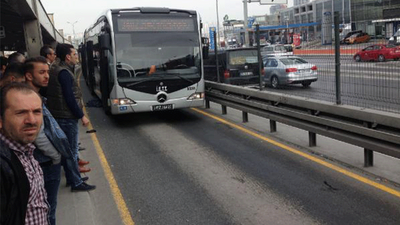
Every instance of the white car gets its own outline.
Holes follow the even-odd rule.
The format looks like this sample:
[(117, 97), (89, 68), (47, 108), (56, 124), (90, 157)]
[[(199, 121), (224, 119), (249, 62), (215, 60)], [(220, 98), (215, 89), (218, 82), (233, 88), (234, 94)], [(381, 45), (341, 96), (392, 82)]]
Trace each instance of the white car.
[(400, 45), (400, 27), (397, 32), (389, 39), (389, 44)]
[(293, 52), (288, 52), (284, 45), (278, 44), (280, 45), (270, 45), (266, 46), (261, 49), (261, 54), (263, 57), (268, 56), (286, 55), (293, 55)]

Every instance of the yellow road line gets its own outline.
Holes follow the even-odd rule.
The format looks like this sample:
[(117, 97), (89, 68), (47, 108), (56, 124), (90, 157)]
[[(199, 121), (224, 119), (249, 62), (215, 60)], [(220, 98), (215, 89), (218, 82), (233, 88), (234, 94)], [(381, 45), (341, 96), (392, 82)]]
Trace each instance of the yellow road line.
[[(133, 225), (135, 224), (133, 220), (119, 188), (111, 169), (99, 142), (96, 134), (95, 133), (91, 133), (91, 138), (96, 149), (96, 151), (100, 161), (107, 180), (110, 186), (111, 191), (115, 202), (119, 211), (122, 220), (124, 225)], [(83, 109), (84, 113), (90, 121), (87, 111), (85, 107), (83, 107)], [(92, 130), (93, 128), (92, 124), (89, 124), (88, 127), (89, 130)], [(80, 78), (81, 72), (78, 76), (78, 85), (80, 86), (79, 80)]]
[(293, 153), (299, 155), (312, 161), (352, 178), (369, 185), (400, 198), (400, 192), (396, 190), (381, 184), (349, 171), (318, 158), (283, 144), (256, 133), (236, 124), (232, 123), (214, 115), (199, 109), (193, 108), (191, 109), (195, 111), (206, 116), (214, 119), (220, 122), (235, 128), (250, 135), (265, 141), (276, 146)]

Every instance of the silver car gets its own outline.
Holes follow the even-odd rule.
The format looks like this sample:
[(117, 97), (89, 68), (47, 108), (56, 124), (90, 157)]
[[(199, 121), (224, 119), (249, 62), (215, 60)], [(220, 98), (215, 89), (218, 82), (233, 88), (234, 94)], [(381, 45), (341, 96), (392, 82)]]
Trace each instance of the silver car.
[(293, 56), (271, 56), (263, 58), (265, 74), (264, 79), (265, 84), (271, 85), (274, 89), (281, 85), (294, 84), (301, 84), (305, 87), (308, 87), (313, 82), (317, 81), (317, 67), (314, 65), (309, 63), (305, 60), (299, 57)]

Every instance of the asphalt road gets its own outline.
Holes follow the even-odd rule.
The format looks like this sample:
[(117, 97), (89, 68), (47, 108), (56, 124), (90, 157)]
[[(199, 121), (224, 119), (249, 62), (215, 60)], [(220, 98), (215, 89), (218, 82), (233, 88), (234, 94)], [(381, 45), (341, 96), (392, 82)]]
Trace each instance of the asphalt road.
[[(131, 214), (136, 224), (359, 224), (397, 224), (400, 220), (400, 199), (320, 165), (267, 143), (190, 109), (155, 113), (146, 113), (109, 117), (105, 115), (101, 108), (87, 108), (92, 123), (97, 132), (97, 136)], [(86, 102), (92, 98), (84, 87), (84, 98)]]
[[(341, 96), (342, 104), (350, 105), (397, 113), (400, 113), (400, 61), (374, 62), (355, 62), (351, 56), (342, 56), (341, 61)], [(336, 102), (335, 66), (334, 56), (314, 56), (306, 55), (301, 57), (313, 64), (317, 65), (318, 69), (318, 81), (311, 84), (310, 88), (304, 88), (300, 85), (293, 85), (283, 86), (276, 90), (267, 87), (266, 90), (271, 91), (299, 96), (327, 101)]]

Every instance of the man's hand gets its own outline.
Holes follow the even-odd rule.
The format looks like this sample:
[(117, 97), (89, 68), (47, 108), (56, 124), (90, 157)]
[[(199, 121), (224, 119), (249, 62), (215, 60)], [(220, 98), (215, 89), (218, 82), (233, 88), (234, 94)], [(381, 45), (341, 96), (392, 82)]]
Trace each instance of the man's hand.
[(86, 116), (84, 116), (81, 118), (82, 124), (85, 128), (86, 127), (88, 126), (90, 122)]

